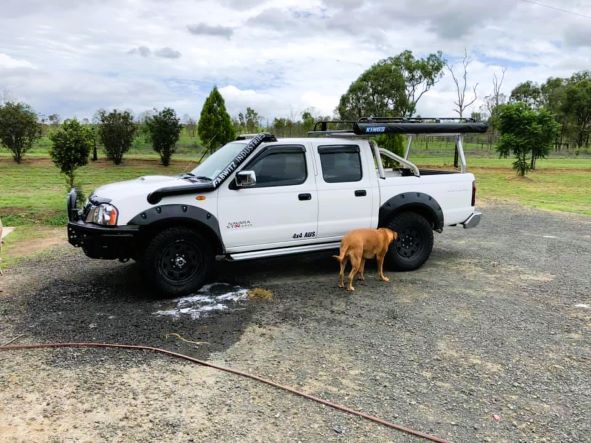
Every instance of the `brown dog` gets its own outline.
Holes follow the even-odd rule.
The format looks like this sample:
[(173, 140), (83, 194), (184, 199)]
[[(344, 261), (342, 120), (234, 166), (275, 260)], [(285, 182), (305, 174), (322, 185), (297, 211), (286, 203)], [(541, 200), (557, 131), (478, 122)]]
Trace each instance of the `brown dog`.
[(351, 231), (341, 240), (340, 249), (340, 254), (334, 257), (340, 262), (339, 287), (344, 288), (344, 273), (347, 262), (351, 260), (352, 268), (349, 274), (349, 282), (347, 290), (354, 291), (353, 280), (358, 273), (360, 274), (360, 280), (364, 280), (364, 270), (365, 260), (376, 257), (377, 261), (379, 275), (381, 280), (388, 282), (389, 278), (384, 275), (383, 270), (384, 259), (390, 245), (399, 236), (396, 232), (386, 228), (381, 228), (377, 229), (359, 229)]

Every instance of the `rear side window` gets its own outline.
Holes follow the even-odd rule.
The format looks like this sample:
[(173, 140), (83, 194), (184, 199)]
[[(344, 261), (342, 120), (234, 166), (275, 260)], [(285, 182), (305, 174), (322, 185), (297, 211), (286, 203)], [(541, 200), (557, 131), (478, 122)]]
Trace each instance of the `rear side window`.
[(362, 178), (362, 172), (359, 147), (354, 145), (342, 145), (340, 146), (319, 146), (318, 150), (320, 157), (323, 177), (325, 182), (329, 183), (350, 182), (360, 181)]
[(272, 148), (259, 157), (255, 159), (243, 169), (247, 170), (249, 169), (254, 171), (256, 175), (256, 187), (286, 186), (303, 184), (307, 178), (307, 169), (304, 149), (300, 147), (289, 147), (285, 148)]

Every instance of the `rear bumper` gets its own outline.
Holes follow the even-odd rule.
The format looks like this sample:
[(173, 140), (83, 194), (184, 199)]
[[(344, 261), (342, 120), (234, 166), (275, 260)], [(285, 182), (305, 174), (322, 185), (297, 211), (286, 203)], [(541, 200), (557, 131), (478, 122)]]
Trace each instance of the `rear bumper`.
[(482, 215), (479, 211), (474, 211), (462, 224), (465, 229), (469, 228), (473, 228), (477, 226), (480, 222)]

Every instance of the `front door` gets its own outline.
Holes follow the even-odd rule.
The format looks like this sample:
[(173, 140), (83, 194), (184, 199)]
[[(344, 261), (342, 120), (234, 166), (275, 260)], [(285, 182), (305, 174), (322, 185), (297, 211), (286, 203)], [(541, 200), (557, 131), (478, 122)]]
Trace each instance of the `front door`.
[(362, 158), (365, 153), (360, 151), (360, 146), (353, 144), (343, 144), (339, 145), (320, 145), (316, 147), (316, 154), (319, 158), (320, 170), (317, 180), (318, 197), (319, 201), (318, 236), (324, 240), (339, 239), (352, 229), (372, 227), (372, 203), (375, 186), (372, 174), (363, 166), (369, 164), (373, 165), (373, 161), (367, 158), (362, 163)]
[(317, 235), (318, 204), (314, 169), (306, 155), (306, 148), (302, 145), (267, 145), (240, 170), (254, 171), (256, 175), (255, 187), (237, 188), (233, 179), (219, 189), (218, 212), (221, 231), (227, 253), (295, 246), (313, 241)]

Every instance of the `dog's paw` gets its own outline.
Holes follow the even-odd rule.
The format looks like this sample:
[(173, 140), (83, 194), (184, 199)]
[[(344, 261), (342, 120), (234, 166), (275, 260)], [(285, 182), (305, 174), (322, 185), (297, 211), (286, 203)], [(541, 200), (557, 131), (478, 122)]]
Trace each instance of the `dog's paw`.
[(349, 287), (348, 286), (347, 291), (351, 292), (355, 291), (355, 288), (353, 287)]
[(386, 282), (390, 282), (390, 279), (387, 277), (385, 276), (381, 278), (382, 280), (382, 281)]

